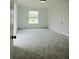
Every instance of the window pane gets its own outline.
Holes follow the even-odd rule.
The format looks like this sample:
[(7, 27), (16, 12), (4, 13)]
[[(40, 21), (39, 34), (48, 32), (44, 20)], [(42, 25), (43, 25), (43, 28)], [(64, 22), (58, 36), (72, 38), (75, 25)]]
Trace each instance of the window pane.
[(29, 11), (29, 17), (38, 17), (38, 11)]
[(29, 18), (29, 24), (38, 24), (38, 18)]
[(38, 24), (38, 11), (29, 11), (29, 24)]

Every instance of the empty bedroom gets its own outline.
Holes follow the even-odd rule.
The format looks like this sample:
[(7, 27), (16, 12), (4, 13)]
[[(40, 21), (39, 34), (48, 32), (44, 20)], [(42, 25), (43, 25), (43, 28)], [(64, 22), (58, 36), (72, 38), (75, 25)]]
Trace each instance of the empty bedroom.
[(11, 1), (10, 4), (10, 35), (12, 36), (10, 42), (11, 40), (11, 55), (10, 53), (11, 59), (69, 59), (69, 0), (9, 0)]

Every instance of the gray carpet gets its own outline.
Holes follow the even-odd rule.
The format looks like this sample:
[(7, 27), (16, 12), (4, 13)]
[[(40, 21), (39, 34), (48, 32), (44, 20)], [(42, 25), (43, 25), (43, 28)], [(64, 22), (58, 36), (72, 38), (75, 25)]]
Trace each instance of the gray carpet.
[(15, 47), (14, 48), (14, 52), (13, 59), (69, 59), (69, 49), (68, 40), (64, 40), (61, 42), (59, 42), (55, 45), (54, 46), (50, 45), (47, 47), (41, 47), (38, 49), (35, 50), (37, 51), (31, 51), (31, 50), (27, 48), (26, 50), (21, 48)]
[[(35, 41), (32, 44), (25, 47), (20, 47), (20, 45), (17, 46), (17, 45), (15, 45), (13, 50), (13, 59), (69, 59), (69, 40), (68, 37), (65, 36), (60, 34), (58, 34), (53, 32), (53, 34), (51, 35), (52, 37), (51, 37), (52, 39), (49, 38), (49, 39), (47, 39), (45, 40), (46, 37), (45, 36), (47, 35), (48, 36), (48, 34), (44, 33), (40, 35), (41, 36), (42, 35), (42, 40), (44, 40), (43, 42), (42, 41), (40, 41), (40, 43), (38, 42), (38, 40), (36, 42), (38, 42), (38, 43), (35, 43)], [(45, 36), (43, 36), (45, 34)], [(38, 46), (37, 44), (39, 44)], [(30, 38), (31, 39), (32, 37)], [(27, 42), (30, 43), (30, 42)], [(26, 43), (26, 44), (28, 44)], [(28, 35), (27, 36), (28, 36)], [(53, 35), (53, 36), (52, 35)], [(39, 37), (38, 38), (39, 38)], [(45, 37), (45, 38), (44, 38)], [(52, 37), (53, 37), (53, 38)], [(34, 39), (34, 38), (33, 38)], [(44, 38), (44, 39), (43, 38)], [(41, 40), (41, 39), (40, 39)], [(21, 43), (20, 43), (21, 44)], [(30, 47), (29, 47), (30, 46)]]

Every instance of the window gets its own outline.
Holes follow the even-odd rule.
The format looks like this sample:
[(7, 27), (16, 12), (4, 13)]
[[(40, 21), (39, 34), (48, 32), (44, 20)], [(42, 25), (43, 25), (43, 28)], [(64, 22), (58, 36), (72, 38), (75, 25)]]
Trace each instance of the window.
[(31, 24), (38, 24), (38, 19), (39, 15), (38, 11), (29, 11), (29, 19), (28, 23)]

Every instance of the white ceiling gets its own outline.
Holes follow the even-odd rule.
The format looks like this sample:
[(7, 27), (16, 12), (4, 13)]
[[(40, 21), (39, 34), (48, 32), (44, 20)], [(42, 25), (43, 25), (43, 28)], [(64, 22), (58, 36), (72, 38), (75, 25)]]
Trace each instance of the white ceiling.
[(60, 1), (64, 2), (68, 2), (68, 0), (46, 0), (46, 2), (45, 3), (41, 3), (40, 0), (15, 0), (15, 1), (19, 6), (23, 6), (32, 7), (45, 7), (46, 8), (52, 4), (55, 5), (57, 3), (62, 2)]

